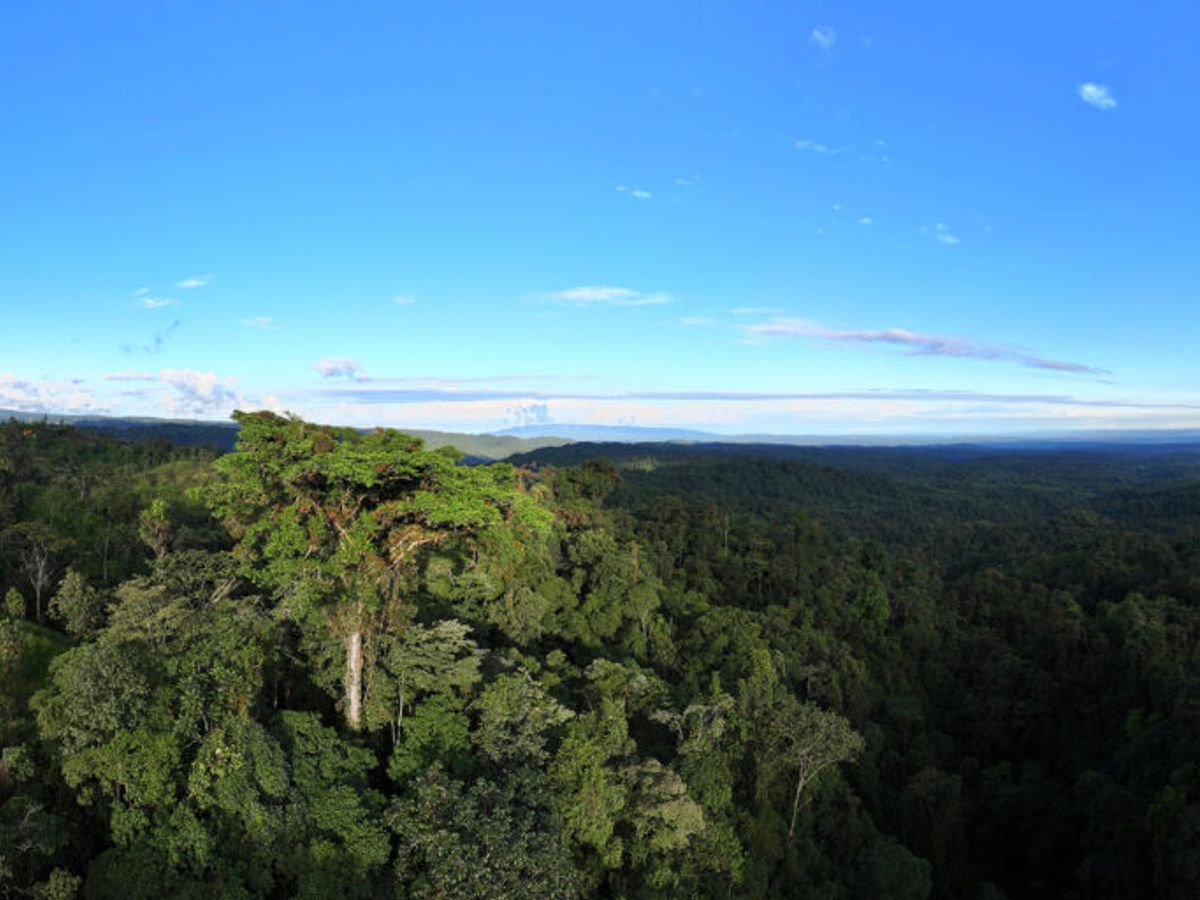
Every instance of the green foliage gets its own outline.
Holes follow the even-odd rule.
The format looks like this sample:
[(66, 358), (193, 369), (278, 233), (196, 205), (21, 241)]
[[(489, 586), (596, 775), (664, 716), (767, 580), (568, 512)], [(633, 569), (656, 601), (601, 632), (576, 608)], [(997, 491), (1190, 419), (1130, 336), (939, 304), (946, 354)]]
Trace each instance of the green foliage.
[(498, 766), (503, 767), (512, 764), (541, 765), (548, 757), (547, 745), (555, 730), (574, 715), (547, 693), (527, 670), (511, 674), (502, 674), (486, 686), (473, 705), (479, 717), (473, 740), (485, 757)]
[(41, 804), (24, 795), (17, 795), (0, 803), (0, 895), (18, 895), (23, 885), (33, 885), (45, 866), (69, 841), (64, 819), (60, 816), (47, 812)]
[(170, 524), (166, 502), (160, 498), (155, 498), (147, 509), (142, 512), (139, 517), (138, 534), (143, 543), (147, 545), (153, 553), (156, 559), (161, 559), (166, 554), (170, 532)]
[(890, 838), (884, 838), (868, 845), (857, 857), (853, 874), (849, 883), (856, 896), (878, 898), (882, 900), (925, 900), (932, 891), (931, 865), (928, 861), (916, 856), (902, 845)]
[[(393, 654), (388, 644), (407, 622), (402, 596), (413, 576), (426, 563), (434, 546), (461, 553), (492, 532), (510, 530), (534, 533), (547, 530), (551, 518), (519, 490), (513, 470), (506, 466), (466, 467), (450, 448), (426, 452), (418, 439), (385, 429), (365, 435), (352, 430), (320, 427), (266, 413), (234, 415), (241, 427), (237, 452), (217, 462), (222, 478), (204, 488), (205, 499), (238, 540), (235, 552), (247, 577), (272, 593), (279, 613), (316, 632), (315, 646), (340, 641), (343, 652), (331, 654), (318, 649), (319, 679), (341, 698), (343, 714), (351, 728), (379, 726), (379, 710), (389, 702), (363, 697), (364, 683), (371, 684), (370, 662)], [(375, 708), (370, 721), (363, 721), (364, 700)]]
[(648, 867), (646, 883), (655, 888), (675, 887), (678, 883), (678, 876), (662, 859), (686, 849), (690, 841), (705, 830), (706, 825), (703, 807), (690, 797), (686, 783), (671, 769), (652, 758), (626, 767), (621, 773), (628, 790), (628, 808), (625, 817), (632, 828), (632, 839), (629, 843), (631, 864)]
[[(1193, 720), (1200, 689), (1200, 539), (1193, 533), (1196, 461), (1179, 449), (1128, 457), (991, 455), (959, 450), (614, 448), (616, 462), (534, 471), (464, 464), (460, 456), (390, 430), (367, 434), (263, 414), (243, 414), (239, 449), (210, 468), (204, 454), (158, 445), (131, 446), (53, 426), (0, 427), (0, 581), (28, 592), (0, 622), (0, 897), (619, 897), (878, 898), (1187, 896), (1200, 830), (1200, 740)], [(53, 629), (28, 621), (49, 607)]]
[(279, 718), (278, 733), (290, 764), (292, 784), (305, 810), (302, 829), (290, 835), (293, 848), (284, 862), (286, 872), (295, 881), (297, 896), (318, 898), (335, 890), (341, 897), (369, 897), (373, 878), (389, 859), (390, 841), (381, 820), (385, 797), (368, 786), (368, 776), (378, 763), (370, 750), (349, 745), (311, 713), (285, 712)]
[(466, 693), (479, 679), (479, 664), (481, 652), (468, 636), (470, 627), (450, 619), (428, 627), (418, 624), (411, 625), (399, 636), (386, 642), (368, 688), (365, 707), (365, 720), (368, 727), (394, 726), (397, 740), (405, 725), (405, 709), (427, 694)]
[(54, 868), (47, 879), (35, 885), (32, 891), (33, 900), (71, 900), (77, 896), (82, 883), (83, 879), (62, 868)]
[(104, 600), (98, 591), (90, 585), (84, 576), (70, 567), (60, 584), (58, 591), (50, 602), (50, 612), (52, 617), (59, 621), (70, 635), (77, 638), (84, 638), (96, 632), (103, 625), (104, 613)]
[(468, 789), (435, 766), (408, 786), (403, 796), (394, 801), (388, 817), (398, 837), (395, 873), (400, 896), (415, 898), (470, 897), (482, 900), (505, 900), (512, 897), (557, 900), (581, 896), (580, 880), (558, 830), (552, 812), (553, 795), (547, 784), (536, 776), (520, 775), (502, 785), (481, 779)]
[(454, 774), (467, 774), (472, 766), (469, 722), (460, 699), (448, 694), (436, 694), (418, 705), (404, 721), (403, 734), (388, 763), (388, 776), (401, 783), (438, 762)]
[(26, 612), (26, 601), (24, 597), (18, 589), (14, 587), (10, 587), (6, 593), (4, 603), (4, 610), (6, 615), (11, 619), (15, 620), (24, 619)]
[(560, 798), (564, 833), (568, 838), (593, 852), (602, 867), (614, 869), (621, 865), (624, 857), (624, 842), (616, 832), (618, 821), (626, 805), (628, 789), (610, 761), (626, 756), (632, 749), (623, 712), (615, 702), (605, 700), (601, 709), (578, 718), (569, 725), (567, 734), (558, 751), (551, 770)]

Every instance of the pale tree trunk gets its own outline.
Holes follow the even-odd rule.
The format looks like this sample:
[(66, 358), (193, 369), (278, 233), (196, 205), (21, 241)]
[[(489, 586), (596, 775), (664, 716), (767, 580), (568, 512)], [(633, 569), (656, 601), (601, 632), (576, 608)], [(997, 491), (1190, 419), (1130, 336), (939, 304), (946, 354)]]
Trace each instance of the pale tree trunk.
[(26, 575), (34, 594), (36, 619), (39, 624), (43, 621), (43, 595), (52, 584), (51, 562), (48, 550), (39, 545), (35, 544), (22, 554), (22, 562)]
[(794, 796), (789, 833), (789, 839), (794, 839), (798, 815), (802, 793), (806, 780), (803, 776), (798, 777), (797, 784)]
[(802, 793), (805, 786), (832, 762), (829, 762), (815, 766), (805, 773), (802, 769), (798, 776), (797, 785), (794, 796), (789, 834), (789, 838), (794, 838), (798, 815), (801, 805)]
[(362, 682), (363, 666), (362, 631), (355, 627), (346, 638), (346, 668), (344, 684), (345, 698), (345, 707), (344, 712), (347, 724), (351, 730), (358, 731), (361, 727)]

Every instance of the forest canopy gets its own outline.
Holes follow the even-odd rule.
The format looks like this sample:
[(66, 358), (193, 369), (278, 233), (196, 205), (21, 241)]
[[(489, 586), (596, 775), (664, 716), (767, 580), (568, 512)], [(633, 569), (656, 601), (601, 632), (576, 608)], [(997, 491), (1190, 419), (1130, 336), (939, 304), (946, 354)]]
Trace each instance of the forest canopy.
[(231, 454), (155, 441), (132, 444), (66, 426), (12, 421), (0, 433), (0, 897), (822, 897), (827, 898), (1192, 897), (1200, 858), (1200, 558), (1198, 451), (1181, 447), (1152, 462), (1136, 455), (949, 458), (906, 451), (822, 455), (568, 447), (486, 465), (395, 431), (358, 432), (265, 413), (238, 413), (239, 441)]

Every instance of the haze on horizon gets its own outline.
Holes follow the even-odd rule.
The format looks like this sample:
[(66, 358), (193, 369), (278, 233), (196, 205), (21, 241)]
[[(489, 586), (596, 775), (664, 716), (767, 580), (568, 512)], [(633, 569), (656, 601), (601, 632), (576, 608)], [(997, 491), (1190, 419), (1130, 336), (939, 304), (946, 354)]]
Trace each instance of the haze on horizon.
[(1200, 427), (1198, 242), (1200, 66), (1193, 49), (1200, 8), (1190, 3), (869, 3), (700, 2), (358, 4), (268, 3), (22, 5), (8, 10), (0, 41), (0, 206), (1, 408), (32, 412), (223, 418), (234, 408), (265, 407), (341, 424), (489, 431), (527, 423), (601, 423), (782, 434), (949, 434)]

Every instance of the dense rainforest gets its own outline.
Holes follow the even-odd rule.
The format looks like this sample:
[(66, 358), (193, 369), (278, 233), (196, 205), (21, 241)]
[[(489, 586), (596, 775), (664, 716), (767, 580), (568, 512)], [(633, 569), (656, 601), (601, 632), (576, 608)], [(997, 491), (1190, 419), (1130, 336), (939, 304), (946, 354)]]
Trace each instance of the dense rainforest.
[(232, 454), (159, 442), (129, 443), (68, 426), (11, 421), (0, 436), (0, 897), (676, 898), (1200, 898), (1200, 448), (1027, 451), (564, 446), (484, 465), (393, 431), (360, 432), (259, 413), (237, 415), (240, 439)]

